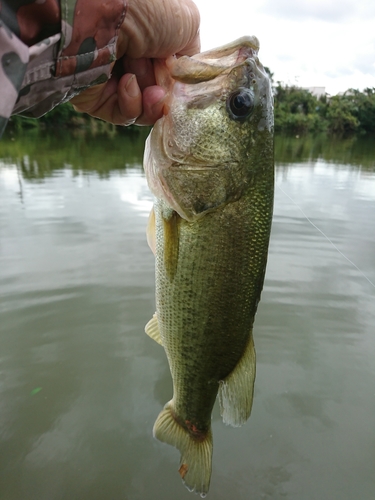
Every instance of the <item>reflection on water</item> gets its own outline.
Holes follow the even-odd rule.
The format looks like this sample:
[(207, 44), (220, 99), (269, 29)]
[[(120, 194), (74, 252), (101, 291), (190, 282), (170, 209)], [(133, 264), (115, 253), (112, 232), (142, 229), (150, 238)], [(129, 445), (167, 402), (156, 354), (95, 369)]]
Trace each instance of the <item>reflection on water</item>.
[[(163, 349), (145, 335), (143, 329), (154, 310), (153, 257), (144, 238), (151, 198), (140, 166), (144, 136), (107, 139), (81, 137), (57, 138), (48, 135), (3, 141), (0, 146), (0, 500), (98, 499), (187, 499), (193, 497), (183, 488), (176, 470), (179, 452), (152, 439), (152, 426), (164, 402), (171, 398), (171, 379)], [(224, 428), (216, 407), (212, 421), (215, 437), (212, 480), (209, 496), (216, 500), (341, 498), (371, 500), (375, 495), (375, 447), (374, 338), (375, 256), (375, 163), (374, 146), (343, 143), (340, 147), (322, 142), (278, 139), (275, 210), (266, 282), (254, 328), (258, 360), (254, 411), (248, 423), (240, 429)]]
[(332, 137), (328, 137), (324, 134), (316, 137), (312, 136), (308, 136), (303, 138), (295, 137), (276, 136), (275, 141), (275, 150), (276, 160), (280, 163), (293, 163), (319, 159), (328, 162), (346, 164), (358, 166), (362, 169), (368, 169), (373, 172), (375, 170), (374, 159), (374, 147), (373, 140), (367, 137), (350, 137), (343, 139)]

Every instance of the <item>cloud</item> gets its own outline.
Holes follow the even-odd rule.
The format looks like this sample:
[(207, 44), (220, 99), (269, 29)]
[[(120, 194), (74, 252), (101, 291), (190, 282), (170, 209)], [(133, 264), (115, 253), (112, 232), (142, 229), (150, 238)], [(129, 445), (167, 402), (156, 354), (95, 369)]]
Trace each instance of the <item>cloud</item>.
[(323, 74), (329, 78), (336, 79), (344, 77), (351, 76), (355, 74), (355, 69), (351, 66), (343, 66), (339, 67), (335, 67), (334, 69), (325, 71)]
[(352, 63), (354, 69), (364, 74), (371, 75), (375, 75), (375, 47), (373, 47), (372, 50), (364, 51), (363, 53), (356, 55)]
[(295, 20), (318, 20), (333, 23), (340, 23), (354, 17), (366, 17), (375, 13), (374, 1), (365, 1), (361, 3), (350, 0), (343, 0), (339, 2), (334, 0), (311, 0), (307, 1), (295, 0), (264, 0), (259, 7), (259, 11), (270, 16), (283, 18), (290, 21)]
[(353, 88), (375, 87), (375, 33), (374, 29), (375, 7), (375, 0), (307, 0), (258, 0), (253, 3), (243, 0), (231, 0), (229, 10), (227, 1), (217, 0), (213, 9), (211, 0), (196, 0), (202, 15), (201, 37), (204, 50), (226, 43), (246, 34), (256, 35), (260, 41), (260, 61), (274, 73), (274, 81), (297, 83), (303, 86), (325, 86), (330, 95)]

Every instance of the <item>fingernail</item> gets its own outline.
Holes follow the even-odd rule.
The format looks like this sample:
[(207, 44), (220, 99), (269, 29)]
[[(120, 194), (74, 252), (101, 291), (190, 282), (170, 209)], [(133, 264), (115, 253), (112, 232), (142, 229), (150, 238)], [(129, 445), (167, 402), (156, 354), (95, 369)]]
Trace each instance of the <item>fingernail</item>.
[(129, 96), (132, 97), (136, 97), (138, 96), (140, 92), (136, 77), (137, 76), (133, 75), (131, 77), (126, 84), (125, 89)]

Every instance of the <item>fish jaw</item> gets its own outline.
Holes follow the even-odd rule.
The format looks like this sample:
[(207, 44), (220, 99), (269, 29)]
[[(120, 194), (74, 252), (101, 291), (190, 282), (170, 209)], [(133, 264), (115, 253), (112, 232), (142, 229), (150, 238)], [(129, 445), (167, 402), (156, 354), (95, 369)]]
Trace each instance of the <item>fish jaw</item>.
[(155, 126), (155, 133), (150, 135), (146, 141), (144, 161), (144, 167), (147, 172), (148, 184), (152, 192), (158, 199), (162, 199), (185, 220), (192, 222), (215, 210), (231, 201), (235, 201), (241, 196), (246, 180), (239, 179), (244, 177), (242, 165), (235, 162), (229, 162), (225, 164), (199, 165), (189, 162), (188, 158), (183, 162), (178, 163), (165, 157), (165, 138), (167, 134), (158, 133), (158, 127), (163, 128), (162, 118)]

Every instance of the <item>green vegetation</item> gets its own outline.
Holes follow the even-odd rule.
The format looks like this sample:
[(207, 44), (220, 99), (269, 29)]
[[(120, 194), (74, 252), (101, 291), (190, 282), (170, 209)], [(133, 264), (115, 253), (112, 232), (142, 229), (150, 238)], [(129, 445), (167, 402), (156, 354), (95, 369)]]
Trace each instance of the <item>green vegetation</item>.
[(55, 171), (69, 166), (74, 175), (87, 172), (96, 172), (100, 178), (108, 178), (111, 171), (124, 171), (130, 168), (142, 169), (142, 160), (145, 141), (150, 129), (146, 127), (137, 127), (136, 133), (119, 134), (111, 135), (93, 132), (89, 129), (76, 128), (71, 130), (59, 129), (38, 130), (37, 128), (16, 131), (7, 130), (1, 141), (0, 158), (0, 165), (17, 165), (18, 170), (24, 179), (37, 182), (49, 176), (53, 176)]
[(321, 160), (325, 163), (334, 163), (342, 165), (355, 165), (359, 167), (362, 172), (368, 171), (375, 172), (375, 143), (369, 135), (352, 135), (345, 137), (341, 137), (337, 135), (328, 135), (325, 133), (296, 135), (275, 133), (275, 161), (278, 166), (294, 163), (304, 163), (309, 162), (313, 164)]
[[(310, 133), (323, 133), (342, 136), (355, 135), (373, 135), (375, 131), (375, 88), (367, 88), (363, 92), (353, 89), (346, 91), (343, 95), (315, 97), (307, 90), (293, 86), (284, 86), (279, 82), (273, 87), (275, 103), (275, 131), (288, 134), (299, 135)], [(135, 134), (139, 133), (140, 127), (118, 127), (75, 111), (70, 103), (66, 103), (57, 107), (38, 120), (17, 116), (11, 118), (8, 129), (15, 131), (26, 128), (48, 129), (67, 128), (82, 128), (90, 130), (94, 134), (101, 134), (112, 136), (125, 131)], [(266, 68), (272, 80), (273, 74)]]
[(279, 132), (297, 134), (324, 132), (333, 135), (362, 135), (375, 133), (375, 88), (368, 88), (362, 91), (351, 89), (341, 95), (316, 97), (306, 90), (295, 87), (284, 87), (279, 82), (274, 89), (275, 103), (275, 130)]
[[(130, 169), (142, 169), (142, 162), (145, 140), (149, 132), (149, 128), (139, 126), (135, 134), (130, 133), (110, 135), (95, 133), (88, 129), (58, 130), (47, 130), (29, 129), (16, 132), (7, 130), (1, 141), (0, 154), (0, 168), (5, 165), (15, 165), (22, 178), (31, 182), (40, 182), (47, 177), (54, 176), (56, 172), (68, 166), (74, 175), (89, 175), (94, 171), (100, 178), (108, 178), (113, 171), (120, 173)], [(359, 166), (361, 172), (375, 171), (375, 143), (369, 135), (352, 135), (345, 138), (323, 134), (307, 134), (297, 137), (291, 134), (276, 134), (275, 136), (275, 161), (278, 166), (310, 162), (315, 163), (321, 160), (327, 163), (347, 164)]]
[(122, 127), (114, 125), (92, 117), (88, 114), (76, 112), (69, 102), (58, 106), (43, 116), (38, 119), (16, 115), (12, 116), (8, 124), (7, 129), (11, 131), (16, 132), (25, 129), (49, 130), (64, 129), (84, 129), (88, 130), (93, 134), (112, 136), (125, 131), (134, 134), (139, 134), (142, 129), (138, 126)]

